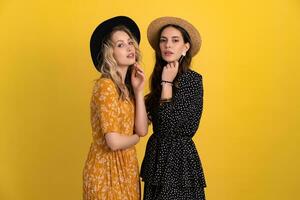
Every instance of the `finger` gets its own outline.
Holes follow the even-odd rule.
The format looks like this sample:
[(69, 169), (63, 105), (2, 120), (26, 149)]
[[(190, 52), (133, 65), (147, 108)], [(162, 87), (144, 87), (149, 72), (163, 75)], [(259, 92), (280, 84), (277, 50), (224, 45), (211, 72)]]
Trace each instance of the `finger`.
[(177, 61), (176, 60), (174, 64), (175, 68), (178, 68), (179, 66), (179, 62)]
[(140, 69), (141, 67), (139, 63), (135, 63), (135, 67)]
[(176, 61), (172, 62), (173, 69), (174, 68), (176, 68), (176, 65), (177, 61)]
[(141, 72), (138, 71), (137, 73), (138, 75), (139, 76), (143, 79), (145, 79), (145, 75)]
[(136, 70), (144, 73), (143, 69), (138, 66), (137, 65)]
[(143, 72), (144, 74), (144, 72), (139, 63), (136, 63), (136, 70), (139, 71)]
[(137, 73), (141, 74), (145, 74), (144, 73), (143, 71), (137, 70)]
[(170, 62), (170, 67), (173, 68), (175, 67), (175, 65), (173, 61), (171, 64)]
[(136, 71), (138, 67), (138, 63), (136, 63), (133, 65), (133, 69)]
[(135, 67), (134, 66), (131, 73), (131, 77), (137, 76), (136, 75), (136, 71), (137, 71)]

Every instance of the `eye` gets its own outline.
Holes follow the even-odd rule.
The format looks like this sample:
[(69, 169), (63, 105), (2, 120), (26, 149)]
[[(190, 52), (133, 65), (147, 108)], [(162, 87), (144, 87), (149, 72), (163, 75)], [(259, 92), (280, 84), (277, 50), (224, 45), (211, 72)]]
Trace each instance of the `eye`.
[(175, 43), (179, 42), (179, 39), (174, 39), (173, 42)]
[(122, 43), (120, 43), (116, 46), (119, 47), (124, 47), (124, 44)]
[(160, 38), (160, 43), (165, 42), (167, 40), (164, 38)]
[(129, 45), (134, 45), (134, 42), (133, 41), (129, 41)]

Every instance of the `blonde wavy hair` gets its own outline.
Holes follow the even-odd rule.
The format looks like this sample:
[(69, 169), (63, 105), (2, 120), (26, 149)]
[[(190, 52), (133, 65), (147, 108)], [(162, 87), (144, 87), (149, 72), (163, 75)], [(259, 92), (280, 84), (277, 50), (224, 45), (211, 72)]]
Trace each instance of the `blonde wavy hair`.
[(102, 77), (109, 78), (115, 83), (120, 99), (124, 100), (127, 98), (126, 95), (126, 86), (129, 92), (129, 98), (132, 99), (134, 98), (133, 87), (132, 89), (131, 78), (132, 66), (133, 65), (129, 66), (126, 76), (125, 81), (125, 86), (122, 82), (122, 79), (120, 74), (117, 70), (117, 62), (113, 56), (113, 47), (114, 45), (111, 39), (112, 35), (117, 31), (123, 31), (128, 34), (131, 39), (132, 39), (135, 50), (136, 60), (138, 63), (141, 59), (141, 55), (138, 44), (135, 38), (131, 32), (130, 33), (129, 29), (124, 26), (116, 26), (103, 42), (102, 45), (102, 57), (102, 61), (99, 62), (98, 69), (100, 69), (101, 74), (102, 74), (100, 78)]

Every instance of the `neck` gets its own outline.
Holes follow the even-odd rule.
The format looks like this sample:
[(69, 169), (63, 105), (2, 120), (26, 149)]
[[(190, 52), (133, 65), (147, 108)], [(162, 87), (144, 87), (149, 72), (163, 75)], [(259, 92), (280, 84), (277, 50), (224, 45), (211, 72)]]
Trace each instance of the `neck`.
[(122, 78), (122, 83), (125, 84), (126, 73), (127, 73), (129, 66), (121, 66), (123, 67), (118, 67), (117, 71), (119, 72)]

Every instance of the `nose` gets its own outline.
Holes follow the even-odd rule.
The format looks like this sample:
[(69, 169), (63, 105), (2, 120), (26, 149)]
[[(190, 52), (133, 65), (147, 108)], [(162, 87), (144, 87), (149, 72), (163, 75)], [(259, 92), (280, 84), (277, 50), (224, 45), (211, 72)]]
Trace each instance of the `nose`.
[(131, 52), (133, 49), (134, 48), (133, 45), (131, 45), (127, 44), (127, 51)]
[(167, 42), (166, 40), (165, 46), (167, 49), (171, 47), (171, 41), (169, 39)]

